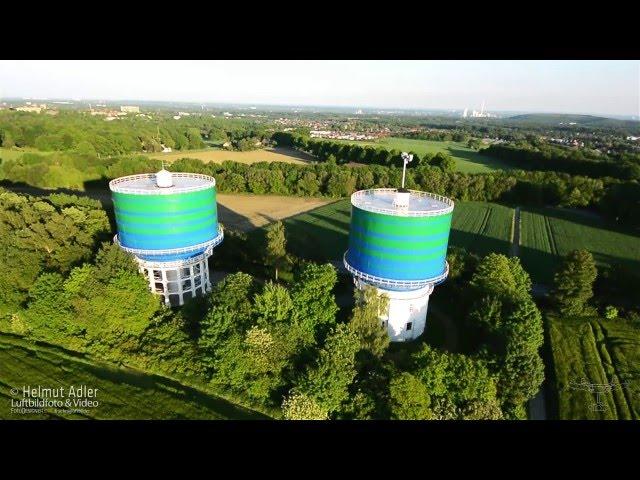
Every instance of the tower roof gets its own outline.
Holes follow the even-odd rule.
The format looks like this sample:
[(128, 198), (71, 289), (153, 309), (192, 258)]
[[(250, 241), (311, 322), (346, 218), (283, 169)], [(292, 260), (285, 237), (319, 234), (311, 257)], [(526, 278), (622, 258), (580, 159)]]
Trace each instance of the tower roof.
[(112, 192), (123, 193), (146, 195), (168, 195), (202, 190), (215, 187), (215, 179), (211, 176), (193, 173), (175, 172), (169, 172), (164, 169), (156, 173), (140, 174), (120, 177), (111, 181), (109, 185)]
[(351, 201), (352, 205), (366, 211), (391, 215), (404, 216), (435, 216), (450, 213), (454, 207), (454, 203), (451, 199), (437, 194), (412, 190), (403, 190), (409, 193), (407, 202), (401, 202), (407, 206), (399, 207), (397, 200), (397, 194), (400, 189), (384, 188), (357, 191), (351, 195)]

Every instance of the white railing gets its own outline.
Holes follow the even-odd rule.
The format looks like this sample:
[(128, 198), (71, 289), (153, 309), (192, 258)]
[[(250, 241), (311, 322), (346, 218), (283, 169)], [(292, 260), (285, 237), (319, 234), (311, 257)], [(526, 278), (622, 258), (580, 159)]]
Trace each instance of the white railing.
[(184, 259), (166, 262), (145, 260), (137, 257), (134, 257), (140, 265), (145, 268), (155, 268), (157, 269), (162, 268), (167, 269), (184, 267), (196, 264), (210, 257), (213, 253), (214, 246), (212, 245), (207, 248), (204, 252), (198, 255)]
[(184, 178), (204, 180), (211, 183), (204, 183), (200, 185), (180, 187), (160, 187), (151, 189), (140, 187), (131, 187), (119, 185), (125, 182), (130, 182), (138, 180), (146, 180), (150, 179), (155, 182), (156, 173), (130, 175), (117, 178), (109, 182), (109, 187), (112, 192), (137, 194), (144, 195), (165, 195), (190, 192), (202, 190), (216, 186), (215, 178), (211, 176), (202, 174), (181, 172), (171, 172), (172, 178)]
[(364, 210), (379, 213), (396, 215), (401, 216), (413, 216), (417, 217), (432, 216), (438, 216), (452, 212), (454, 208), (454, 204), (453, 200), (441, 195), (433, 193), (414, 190), (408, 190), (412, 195), (429, 198), (443, 203), (448, 206), (444, 208), (427, 210), (409, 210), (405, 208), (398, 207), (388, 208), (374, 206), (366, 202), (366, 197), (378, 194), (395, 194), (398, 190), (394, 188), (377, 188), (358, 191), (353, 193), (351, 197), (351, 204)]
[(448, 262), (445, 261), (445, 271), (440, 275), (432, 278), (421, 280), (397, 280), (379, 277), (360, 271), (352, 267), (346, 260), (346, 251), (343, 257), (343, 262), (345, 267), (351, 274), (360, 279), (370, 283), (374, 283), (385, 287), (415, 289), (423, 287), (430, 284), (438, 284), (444, 281), (447, 277), (449, 273), (449, 267)]
[(135, 255), (150, 255), (155, 256), (180, 254), (195, 251), (202, 249), (213, 248), (221, 243), (224, 237), (223, 231), (221, 226), (218, 226), (218, 235), (213, 239), (202, 243), (184, 247), (169, 249), (140, 249), (123, 246), (120, 242), (117, 233), (114, 237), (113, 242), (124, 250)]

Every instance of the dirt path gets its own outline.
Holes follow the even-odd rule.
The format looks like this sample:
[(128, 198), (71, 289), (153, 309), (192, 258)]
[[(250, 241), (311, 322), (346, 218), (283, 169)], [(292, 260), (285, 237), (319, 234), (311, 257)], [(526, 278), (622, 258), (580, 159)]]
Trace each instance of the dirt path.
[[(547, 420), (546, 409), (545, 395), (544, 391), (545, 387), (543, 382), (539, 391), (528, 403), (528, 416), (530, 420)], [(512, 235), (512, 242), (510, 250), (510, 254), (512, 257), (519, 256), (520, 250), (520, 222), (521, 216), (520, 207), (515, 207), (514, 211)], [(532, 294), (535, 295), (540, 292), (545, 293), (547, 289), (542, 285), (534, 285), (532, 289)]]
[(520, 207), (516, 207), (514, 211), (513, 223), (512, 236), (512, 242), (510, 250), (510, 256), (519, 256), (520, 250), (519, 252), (520, 242)]

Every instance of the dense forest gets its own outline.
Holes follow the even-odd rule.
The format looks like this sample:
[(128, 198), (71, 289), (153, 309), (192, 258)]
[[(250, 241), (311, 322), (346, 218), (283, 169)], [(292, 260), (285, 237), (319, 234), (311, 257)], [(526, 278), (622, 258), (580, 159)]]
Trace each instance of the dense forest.
[(163, 146), (177, 150), (201, 149), (208, 143), (220, 143), (229, 142), (238, 146), (244, 146), (241, 140), (247, 138), (261, 140), (268, 139), (270, 135), (262, 124), (252, 121), (197, 116), (181, 117), (178, 121), (166, 114), (156, 113), (152, 119), (148, 115), (123, 116), (107, 122), (103, 116), (93, 116), (86, 112), (61, 111), (55, 116), (18, 112), (4, 111), (0, 113), (0, 145), (5, 148), (18, 147), (29, 147), (44, 151), (72, 151), (83, 154), (105, 157), (121, 155), (136, 152), (162, 152)]

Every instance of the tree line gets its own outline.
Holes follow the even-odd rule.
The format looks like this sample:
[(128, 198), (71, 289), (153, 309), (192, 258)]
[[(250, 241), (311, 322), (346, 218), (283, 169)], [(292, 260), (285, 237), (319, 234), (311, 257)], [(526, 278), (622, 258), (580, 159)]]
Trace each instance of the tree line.
[(581, 175), (594, 178), (611, 177), (623, 180), (640, 180), (640, 155), (625, 154), (616, 158), (611, 158), (605, 154), (595, 155), (586, 155), (582, 149), (571, 149), (542, 144), (535, 146), (527, 143), (518, 145), (494, 144), (483, 150), (483, 154), (499, 159), (517, 168), (529, 170), (544, 170), (568, 173), (574, 175)]
[(122, 155), (137, 152), (161, 152), (164, 146), (176, 150), (202, 149), (207, 143), (223, 143), (228, 141), (235, 145), (247, 148), (248, 142), (241, 142), (245, 138), (252, 138), (252, 146), (258, 140), (268, 140), (270, 136), (264, 125), (255, 122), (233, 119), (213, 118), (209, 116), (189, 116), (175, 120), (169, 115), (157, 112), (152, 119), (142, 116), (126, 115), (107, 123), (102, 115), (93, 116), (85, 112), (60, 111), (56, 116), (21, 112), (1, 111), (0, 116), (0, 146), (5, 148), (20, 147), (28, 147), (43, 151), (69, 151), (106, 157)]
[[(397, 166), (403, 167), (403, 160), (400, 151), (395, 149), (387, 149), (383, 147), (365, 146), (355, 144), (336, 142), (325, 140), (309, 138), (308, 136), (292, 132), (275, 132), (271, 138), (278, 145), (297, 149), (309, 153), (321, 161), (327, 161), (331, 163), (344, 164), (351, 162), (369, 165)], [(409, 168), (428, 165), (440, 168), (444, 171), (451, 172), (455, 170), (455, 160), (448, 154), (441, 152), (433, 154), (427, 153), (420, 155), (414, 152), (410, 152), (413, 156), (413, 160), (408, 164)]]
[[(407, 169), (406, 187), (441, 194), (457, 200), (490, 201), (504, 201), (528, 205), (544, 205), (593, 208), (612, 220), (624, 225), (640, 226), (640, 184), (635, 181), (625, 181), (609, 178), (596, 179), (588, 177), (548, 171), (498, 171), (482, 174), (468, 174), (444, 171), (440, 168), (427, 165)], [(236, 162), (208, 163), (186, 157), (173, 162), (170, 168), (175, 171), (200, 173), (215, 176), (219, 192), (310, 196), (345, 197), (357, 190), (372, 188), (386, 188), (401, 185), (402, 168), (371, 165), (349, 166), (326, 162), (301, 165), (278, 162), (259, 162), (250, 165)], [(50, 154), (23, 154), (19, 159), (0, 162), (0, 181), (26, 184), (43, 188), (68, 188), (83, 189), (92, 184), (105, 188), (109, 179), (131, 174), (157, 172), (161, 167), (161, 161), (144, 156), (126, 156), (101, 159), (94, 156), (68, 153)]]

